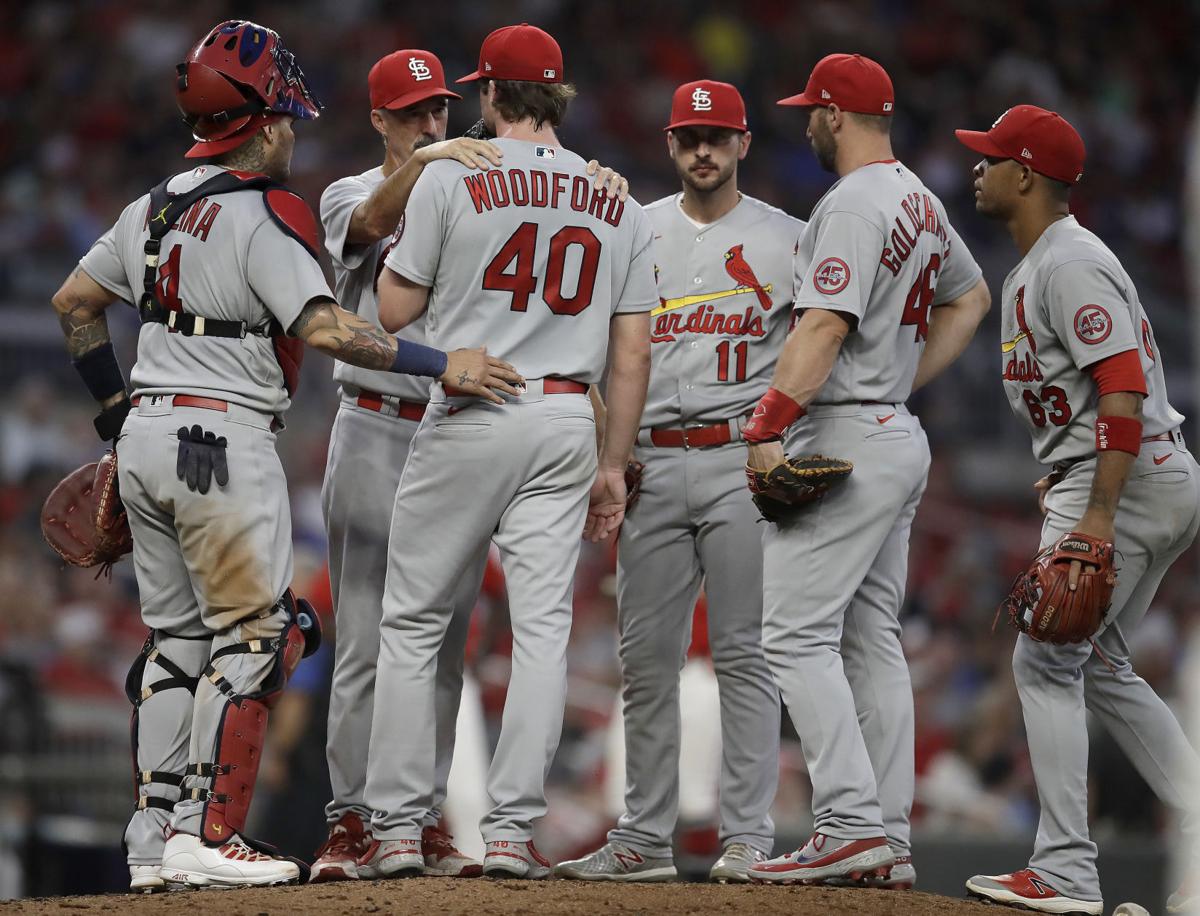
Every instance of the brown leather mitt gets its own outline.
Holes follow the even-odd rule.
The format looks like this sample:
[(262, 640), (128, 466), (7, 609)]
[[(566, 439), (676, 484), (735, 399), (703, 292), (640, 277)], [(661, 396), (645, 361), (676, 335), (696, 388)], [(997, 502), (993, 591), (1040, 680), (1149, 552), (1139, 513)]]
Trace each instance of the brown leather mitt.
[(42, 533), (47, 542), (68, 564), (86, 568), (101, 566), (104, 572), (132, 550), (132, 538), (126, 514), (118, 492), (116, 453), (109, 451), (100, 460), (77, 469), (55, 487), (44, 503), (41, 515)]
[(833, 487), (845, 480), (853, 470), (853, 463), (843, 459), (814, 455), (786, 459), (769, 469), (763, 470), (745, 466), (747, 482), (755, 504), (766, 521), (777, 524), (791, 520), (807, 505), (817, 500)]
[[(1110, 606), (1117, 579), (1113, 543), (1075, 532), (1065, 535), (1038, 555), (1029, 568), (1018, 576), (1000, 609), (1007, 612), (1012, 626), (1036, 640), (1058, 644), (1078, 643), (1092, 638), (1100, 627)], [(1083, 564), (1075, 592), (1069, 589), (1070, 563), (1077, 560)]]
[(625, 514), (629, 515), (636, 505), (640, 496), (641, 483), (645, 467), (643, 463), (631, 459), (628, 463), (625, 473), (625, 481), (627, 492)]

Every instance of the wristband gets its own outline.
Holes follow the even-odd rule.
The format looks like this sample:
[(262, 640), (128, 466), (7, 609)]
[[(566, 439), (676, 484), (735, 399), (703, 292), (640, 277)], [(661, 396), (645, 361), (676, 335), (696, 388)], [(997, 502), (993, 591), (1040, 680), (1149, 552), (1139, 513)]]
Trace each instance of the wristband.
[(107, 342), (89, 351), (79, 358), (71, 362), (83, 380), (94, 400), (102, 402), (117, 394), (125, 391), (125, 383), (111, 342)]
[(444, 351), (431, 347), (396, 338), (397, 352), (390, 371), (396, 373), (438, 378), (445, 372), (448, 362), (448, 356)]
[(1118, 450), (1126, 452), (1136, 457), (1139, 453), (1143, 428), (1142, 421), (1133, 418), (1117, 416), (1102, 416), (1097, 419), (1095, 430), (1096, 444), (1097, 451)]
[(742, 430), (742, 436), (745, 441), (754, 444), (781, 440), (784, 431), (794, 422), (805, 414), (804, 408), (796, 401), (776, 388), (770, 387), (756, 406), (751, 417)]

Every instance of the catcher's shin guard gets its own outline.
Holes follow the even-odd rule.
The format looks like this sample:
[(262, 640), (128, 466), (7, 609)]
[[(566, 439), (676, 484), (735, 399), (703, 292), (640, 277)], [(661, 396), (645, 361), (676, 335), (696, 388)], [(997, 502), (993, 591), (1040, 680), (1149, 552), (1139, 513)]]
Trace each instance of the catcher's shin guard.
[(162, 828), (181, 793), (186, 769), (194, 696), (200, 674), (210, 655), (211, 636), (196, 639), (179, 637), (153, 630), (147, 637), (126, 678), (125, 692), (133, 706), (130, 730), (136, 810), (126, 830), (124, 840), (126, 855), (131, 864), (155, 864), (161, 854), (163, 842)]
[[(321, 636), (318, 617), (306, 599), (296, 599), (290, 588), (276, 606), (288, 612), (289, 620), (282, 633), (270, 639), (257, 639), (225, 647), (214, 652), (203, 675), (227, 698), (217, 733), (213, 761), (191, 764), (188, 775), (211, 779), (210, 788), (191, 789), (191, 798), (204, 801), (201, 838), (210, 845), (221, 845), (244, 830), (264, 746), (269, 711), (278, 701), (289, 678), (301, 660), (319, 649)], [(239, 694), (215, 666), (220, 658), (243, 653), (276, 655), (276, 661), (260, 686), (251, 692)]]

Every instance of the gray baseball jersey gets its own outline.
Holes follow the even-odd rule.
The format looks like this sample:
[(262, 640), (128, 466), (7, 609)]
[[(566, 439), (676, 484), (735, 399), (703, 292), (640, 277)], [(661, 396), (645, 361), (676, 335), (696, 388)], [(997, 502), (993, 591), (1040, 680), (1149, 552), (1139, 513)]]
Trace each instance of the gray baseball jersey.
[(680, 193), (649, 204), (645, 209), (654, 230), (654, 248), (660, 303), (652, 312), (652, 371), (642, 425), (648, 427), (717, 422), (748, 414), (769, 385), (776, 358), (788, 331), (794, 298), (791, 258), (805, 223), (753, 198), (744, 196), (737, 206), (719, 220), (699, 228), (680, 210)]
[(950, 224), (941, 203), (908, 169), (895, 160), (870, 163), (841, 178), (817, 204), (799, 245), (796, 259), (797, 311), (812, 307), (834, 310), (850, 318), (854, 327), (843, 343), (830, 376), (803, 419), (791, 426), (786, 443), (788, 454), (833, 454), (855, 463), (852, 478), (791, 524), (769, 525), (764, 534), (764, 652), (802, 743), (812, 782), (815, 830), (838, 839), (886, 838), (896, 856), (908, 854), (914, 779), (914, 715), (910, 679), (901, 646), (899, 616), (906, 585), (909, 531), (926, 482), (931, 457), (919, 420), (905, 408), (928, 332), (929, 309), (963, 295), (980, 280), (980, 270)]
[[(273, 317), (286, 330), (313, 297), (334, 298), (317, 261), (299, 241), (281, 229), (268, 212), (259, 191), (230, 193), (196, 202), (163, 238), (157, 293), (164, 304), (208, 318), (245, 321), (249, 327), (267, 326)], [(248, 333), (244, 338), (182, 337), (161, 324), (144, 324), (139, 333), (137, 359), (130, 376), (136, 396), (176, 393), (214, 397), (267, 413), (282, 414), (290, 403), (270, 337)], [(131, 305), (142, 296), (149, 205), (149, 193), (126, 207), (116, 223), (80, 261), (80, 267), (95, 281)], [(211, 177), (221, 166), (204, 165), (173, 177), (167, 191), (181, 194)]]
[(981, 271), (949, 222), (942, 202), (902, 163), (892, 160), (868, 164), (843, 177), (817, 202), (796, 254), (796, 309), (821, 308), (842, 312), (854, 321), (854, 330), (846, 339), (831, 374), (816, 400), (820, 403), (880, 402), (901, 404), (909, 396), (928, 331), (929, 308), (948, 302), (970, 290), (982, 277)]
[[(431, 163), (417, 181), (406, 209), (407, 230), (386, 257), (386, 265), (415, 283), (431, 288), (425, 321), (431, 345), (447, 350), (488, 344), (489, 352), (511, 363), (529, 379), (557, 375), (588, 383), (598, 382), (604, 372), (610, 317), (616, 312), (643, 311), (657, 300), (652, 271), (652, 230), (642, 208), (633, 200), (610, 200), (603, 190), (593, 190), (584, 159), (566, 149), (510, 139), (494, 141), (504, 152), (504, 166), (481, 172), (447, 159)], [(514, 229), (511, 224), (514, 211), (522, 220)]]
[(1184, 419), (1167, 401), (1164, 375), (1148, 317), (1142, 307), (1135, 286), (1115, 256), (1097, 236), (1069, 216), (1050, 225), (1005, 281), (1003, 290), (1001, 357), (1005, 392), (1013, 410), (1031, 432), (1034, 456), (1044, 464), (1094, 455), (1098, 397), (1095, 382), (1085, 369), (1105, 358), (1131, 350), (1138, 351), (1148, 392), (1141, 409), (1145, 436), (1154, 436), (1177, 428)]
[[(689, 621), (703, 580), (708, 602), (708, 632), (720, 694), (723, 755), (719, 780), (720, 838), (723, 845), (741, 841), (770, 854), (775, 830), (769, 814), (778, 773), (779, 702), (762, 650), (762, 557), (756, 510), (746, 497), (744, 477), (745, 449), (740, 441), (705, 449), (655, 448), (642, 436), (635, 455), (645, 466), (639, 503), (623, 524), (618, 555), (618, 604), (626, 751), (625, 810), (608, 839), (649, 856), (669, 856), (678, 812), (679, 702), (679, 672), (691, 635)], [(803, 222), (748, 196), (713, 224), (698, 225), (681, 211), (678, 193), (646, 207), (653, 228), (659, 304), (652, 312), (652, 366), (643, 427), (713, 424), (747, 414), (767, 387), (792, 316), (792, 258)]]
[[(353, 212), (384, 180), (382, 168), (377, 167), (356, 176), (349, 176), (332, 183), (321, 196), (320, 213), (325, 235), (325, 246), (332, 258), (337, 299), (342, 306), (370, 322), (379, 324), (377, 286), (385, 255), (397, 242), (404, 230), (404, 216), (392, 236), (369, 245), (351, 245), (346, 240)], [(430, 380), (404, 374), (365, 369), (335, 360), (333, 374), (335, 381), (356, 390), (365, 389), (416, 402), (428, 401)], [(400, 338), (422, 344), (426, 343), (423, 318), (406, 327), (396, 335)]]

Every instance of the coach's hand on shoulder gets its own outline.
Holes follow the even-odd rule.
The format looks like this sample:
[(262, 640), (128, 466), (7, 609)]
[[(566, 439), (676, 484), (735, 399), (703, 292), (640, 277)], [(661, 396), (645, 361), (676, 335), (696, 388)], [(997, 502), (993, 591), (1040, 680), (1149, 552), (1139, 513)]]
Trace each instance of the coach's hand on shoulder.
[(499, 147), (489, 141), (462, 137), (434, 143), (416, 150), (413, 155), (424, 164), (440, 159), (452, 159), (470, 168), (486, 170), (491, 167), (502, 165), (503, 153)]
[(625, 468), (608, 468), (601, 466), (591, 489), (583, 538), (593, 543), (601, 541), (620, 528), (624, 518), (626, 507), (626, 497)]
[(609, 198), (618, 198), (623, 201), (628, 197), (629, 184), (626, 178), (611, 168), (601, 166), (596, 159), (588, 162), (586, 169), (587, 175), (594, 176), (594, 190), (606, 190)]
[(444, 385), (453, 387), (463, 394), (477, 395), (498, 404), (503, 404), (504, 400), (496, 392), (501, 392), (518, 397), (522, 392), (517, 386), (524, 386), (524, 378), (506, 361), (487, 355), (486, 347), (471, 349), (461, 349), (448, 352), (446, 369), (439, 379)]

